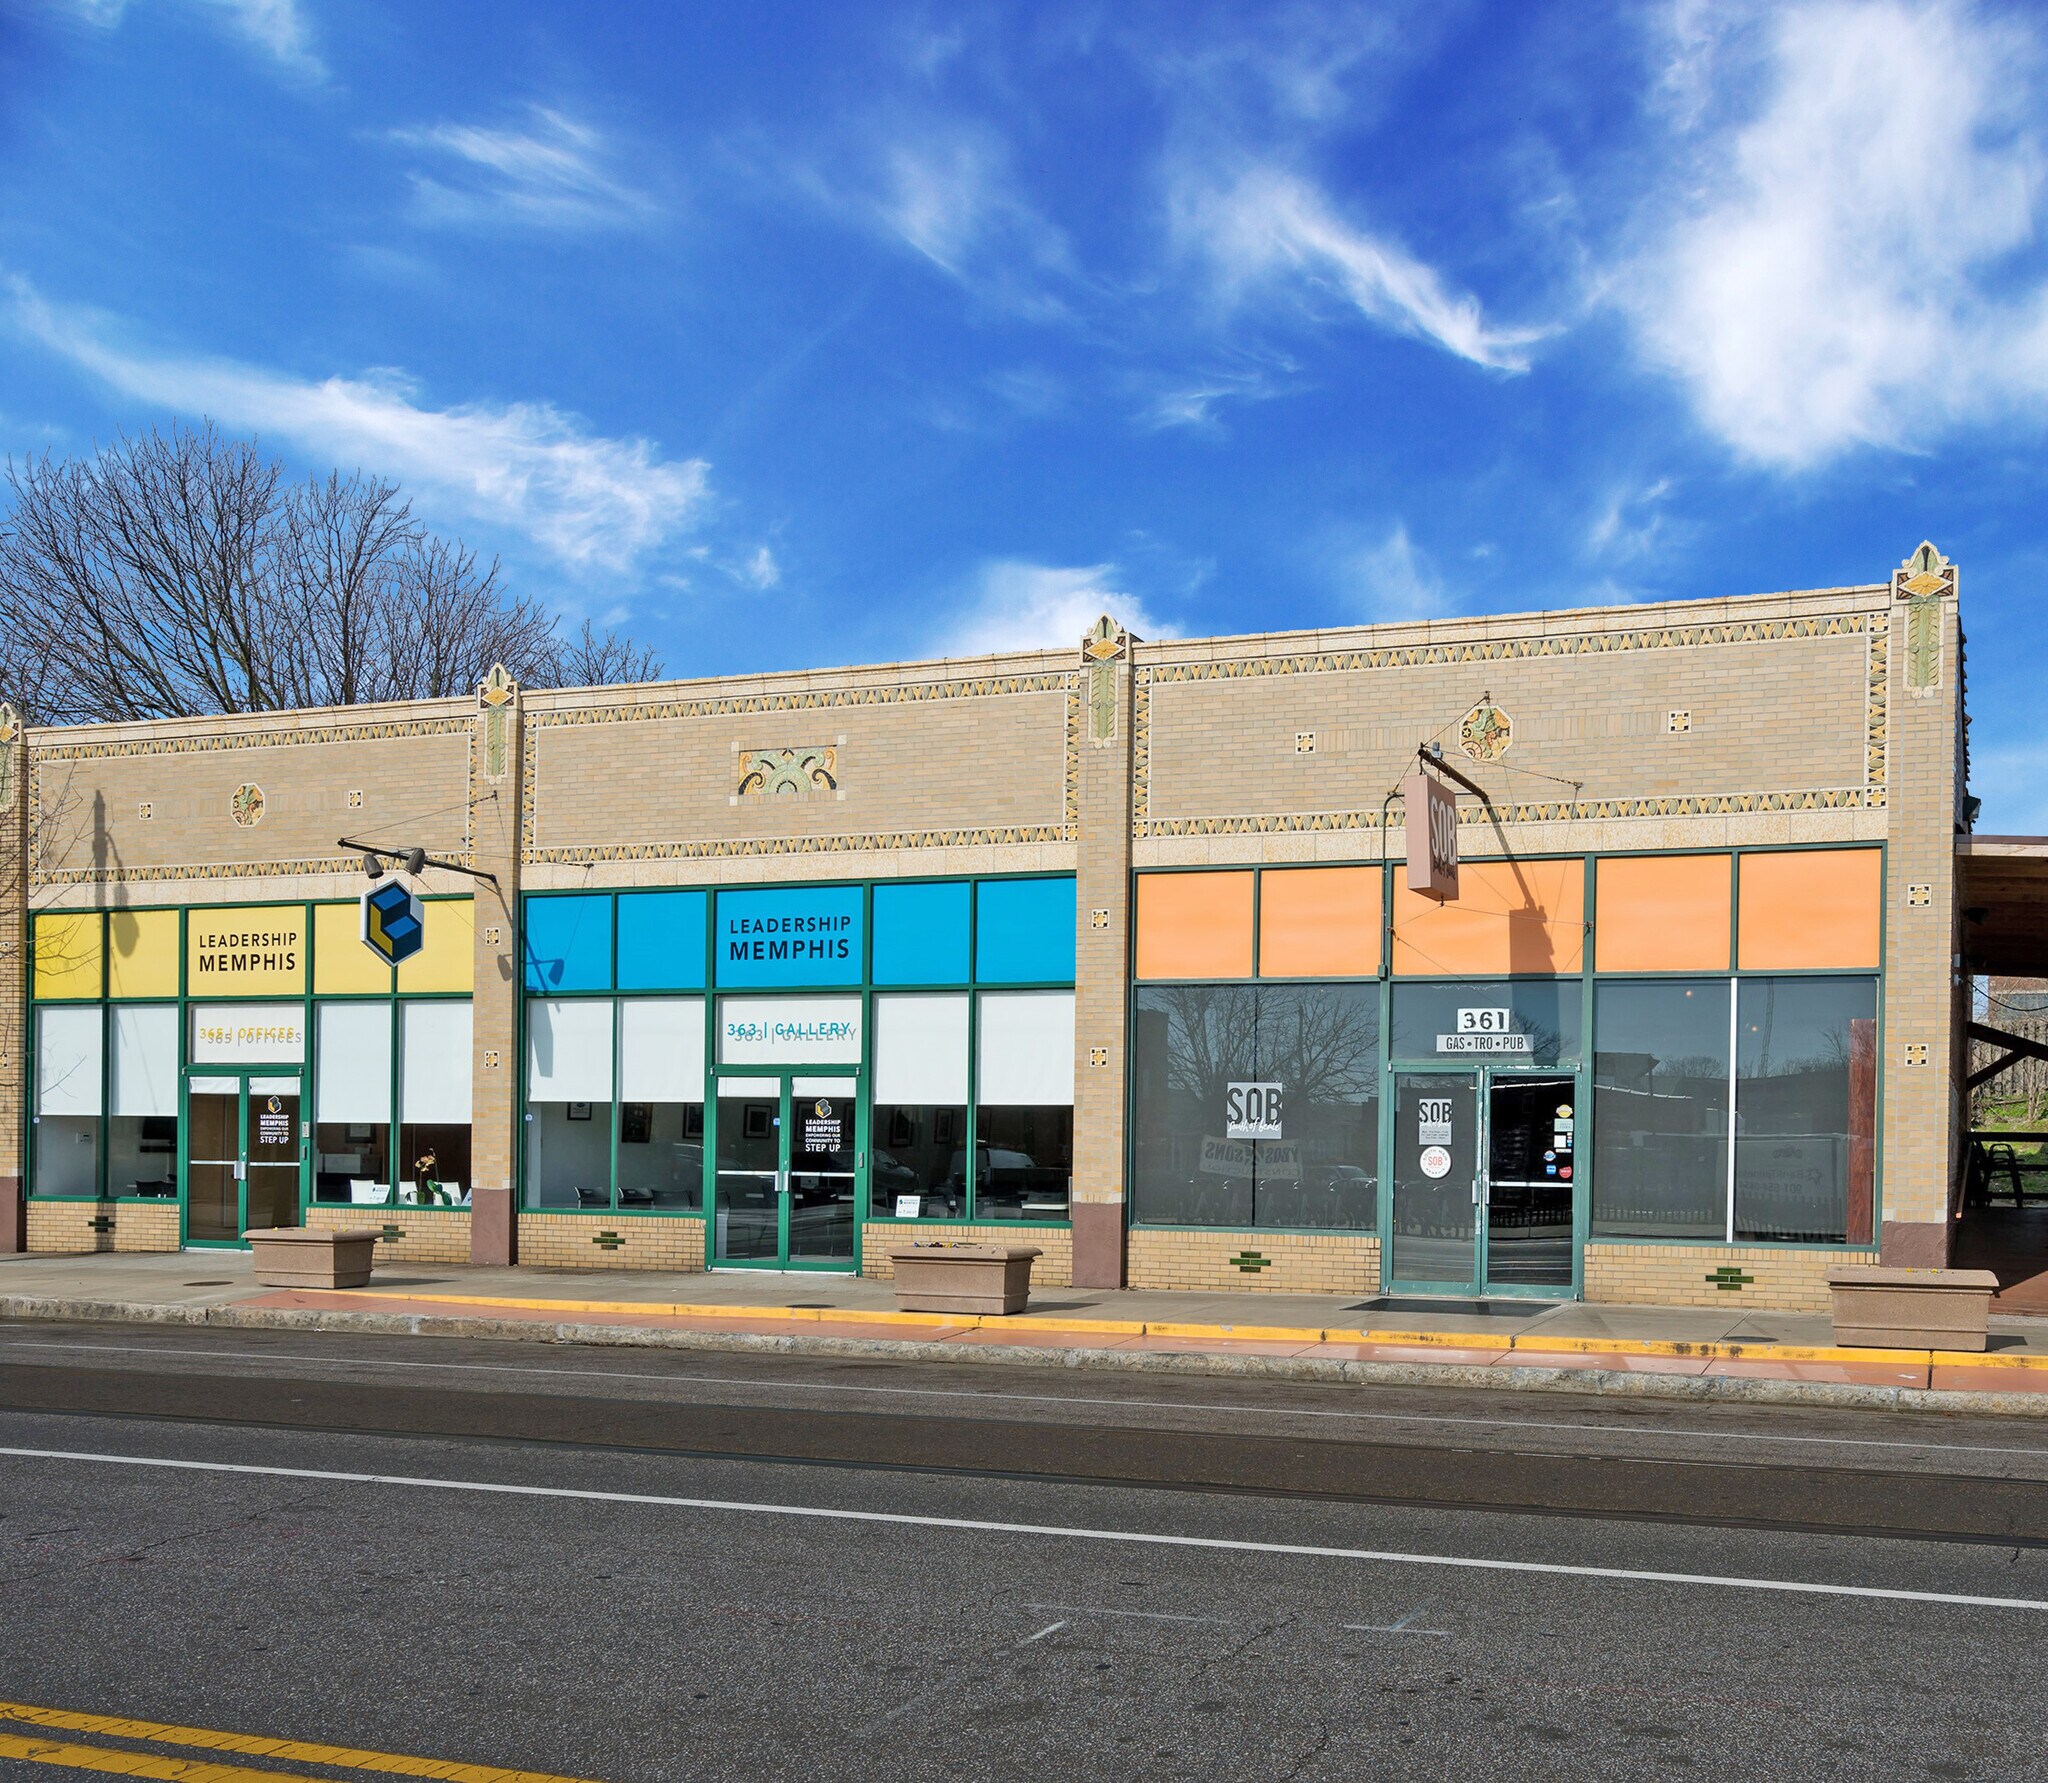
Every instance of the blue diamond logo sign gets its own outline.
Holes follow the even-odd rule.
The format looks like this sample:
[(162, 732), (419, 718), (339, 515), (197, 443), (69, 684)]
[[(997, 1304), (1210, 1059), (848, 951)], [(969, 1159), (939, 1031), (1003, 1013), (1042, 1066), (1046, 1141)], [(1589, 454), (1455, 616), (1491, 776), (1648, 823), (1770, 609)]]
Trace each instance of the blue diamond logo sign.
[(385, 880), (364, 893), (361, 899), (361, 939), (383, 961), (394, 966), (420, 952), (424, 942), (424, 911), (419, 899), (398, 880)]

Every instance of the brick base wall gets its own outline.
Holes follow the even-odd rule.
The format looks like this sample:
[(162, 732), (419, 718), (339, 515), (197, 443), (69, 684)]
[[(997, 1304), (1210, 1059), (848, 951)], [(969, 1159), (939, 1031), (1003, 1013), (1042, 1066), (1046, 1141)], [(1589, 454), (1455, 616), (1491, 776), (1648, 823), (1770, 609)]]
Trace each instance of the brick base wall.
[(400, 1263), (467, 1263), (470, 1259), (469, 1214), (467, 1210), (312, 1205), (306, 1211), (306, 1225), (317, 1230), (380, 1228), (384, 1234), (375, 1249), (374, 1264), (379, 1267)]
[(520, 1264), (575, 1269), (703, 1272), (705, 1265), (705, 1222), (701, 1216), (622, 1217), (606, 1214), (520, 1212), (518, 1216), (518, 1257)]
[(38, 1201), (30, 1198), (27, 1207), (27, 1251), (72, 1254), (83, 1252), (176, 1252), (180, 1247), (180, 1208), (176, 1200)]
[(869, 1279), (894, 1279), (890, 1250), (918, 1240), (964, 1240), (992, 1244), (1037, 1247), (1043, 1254), (1033, 1262), (1033, 1287), (1069, 1287), (1072, 1282), (1072, 1235), (1070, 1230), (1021, 1230), (1015, 1227), (916, 1221), (870, 1221), (864, 1223), (861, 1250), (861, 1273)]
[(1127, 1282), (1133, 1289), (1267, 1291), (1309, 1293), (1376, 1293), (1380, 1282), (1379, 1247), (1376, 1236), (1353, 1233), (1308, 1234), (1198, 1229), (1134, 1228), (1128, 1232)]
[(1637, 1245), (1587, 1244), (1584, 1253), (1584, 1293), (1589, 1302), (1703, 1306), (1793, 1311), (1826, 1311), (1829, 1304), (1827, 1274), (1833, 1268), (1877, 1263), (1875, 1250), (1791, 1250), (1756, 1247), (1669, 1244)]

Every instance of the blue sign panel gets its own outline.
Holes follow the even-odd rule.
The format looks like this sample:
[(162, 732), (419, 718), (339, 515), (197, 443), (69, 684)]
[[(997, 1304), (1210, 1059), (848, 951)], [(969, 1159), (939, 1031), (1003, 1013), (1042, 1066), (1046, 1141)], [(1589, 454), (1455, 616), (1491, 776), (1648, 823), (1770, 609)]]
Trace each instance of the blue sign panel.
[(720, 892), (716, 897), (715, 980), (722, 986), (817, 986), (861, 983), (863, 967), (863, 890), (857, 886)]

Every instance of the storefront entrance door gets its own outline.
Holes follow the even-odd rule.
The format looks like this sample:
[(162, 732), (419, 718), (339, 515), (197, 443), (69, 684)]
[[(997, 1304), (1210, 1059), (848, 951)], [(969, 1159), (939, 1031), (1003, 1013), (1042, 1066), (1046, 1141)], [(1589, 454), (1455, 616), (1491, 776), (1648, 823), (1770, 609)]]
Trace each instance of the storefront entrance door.
[(853, 1077), (724, 1074), (717, 1080), (712, 1258), (715, 1266), (847, 1270), (854, 1264), (858, 1181), (855, 1118), (857, 1082)]
[(1441, 1292), (1514, 1294), (1569, 1293), (1574, 1284), (1575, 1080), (1569, 1076), (1541, 1076), (1506, 1071), (1402, 1073), (1395, 1080), (1392, 1188), (1386, 1286)]
[(302, 1081), (297, 1073), (193, 1075), (187, 1085), (185, 1241), (197, 1245), (241, 1245), (246, 1230), (300, 1225), (306, 1147), (301, 1112)]

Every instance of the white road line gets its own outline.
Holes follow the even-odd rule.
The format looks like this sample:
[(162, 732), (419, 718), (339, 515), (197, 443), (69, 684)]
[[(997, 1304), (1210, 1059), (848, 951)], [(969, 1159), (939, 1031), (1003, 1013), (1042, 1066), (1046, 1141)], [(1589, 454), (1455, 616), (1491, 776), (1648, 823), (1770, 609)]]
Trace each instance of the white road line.
[(755, 1392), (808, 1392), (927, 1397), (984, 1403), (1007, 1402), (1211, 1413), (1233, 1415), (1478, 1427), (1488, 1429), (1591, 1433), (1660, 1440), (1771, 1443), (2017, 1457), (2048, 1461), (2048, 1446), (2021, 1447), (1732, 1431), (1642, 1428), (1616, 1423), (1272, 1406), (1243, 1406), (1210, 1401), (1155, 1401), (1113, 1396), (1061, 1395), (803, 1381), (753, 1382), (734, 1376), (366, 1358), (329, 1358), (293, 1352), (0, 1340), (0, 1351), (13, 1348), (238, 1359), (337, 1368), (416, 1369), (601, 1380), (715, 1385)]
[(836, 1521), (994, 1534), (1535, 1575), (1730, 1588), (1794, 1594), (2048, 1612), (2048, 1601), (1879, 1587), (1334, 1547), (1139, 1531), (1100, 1529), (901, 1513), (532, 1485), (18, 1447), (0, 1447), (0, 1457), (367, 1485)]
[(1068, 1625), (1064, 1619), (1043, 1628), (1018, 1643), (1019, 1647), (1034, 1644)]
[(1069, 1606), (1049, 1603), (1027, 1602), (1022, 1607), (1035, 1610), (1064, 1610), (1070, 1615), (1103, 1616), (1121, 1618), (1157, 1620), (1181, 1623), (1219, 1622), (1221, 1618), (1182, 1614), (1111, 1609), (1085, 1606)]

